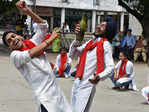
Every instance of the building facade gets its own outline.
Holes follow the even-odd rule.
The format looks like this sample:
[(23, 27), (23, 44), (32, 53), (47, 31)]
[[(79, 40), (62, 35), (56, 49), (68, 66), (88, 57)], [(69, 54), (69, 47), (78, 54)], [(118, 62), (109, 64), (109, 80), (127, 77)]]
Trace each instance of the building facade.
[[(63, 23), (67, 23), (69, 25), (70, 29), (70, 31), (74, 32), (74, 27), (76, 23), (80, 20), (83, 13), (86, 13), (88, 17), (88, 22), (87, 20), (88, 26), (87, 31), (90, 32), (94, 32), (95, 30), (96, 25), (102, 22), (107, 15), (109, 15), (113, 17), (116, 21), (117, 23), (118, 31), (121, 31), (126, 29), (127, 28), (132, 28), (133, 31), (133, 27), (136, 28), (136, 27), (133, 20), (134, 18), (136, 23), (136, 19), (133, 17), (131, 15), (129, 19), (129, 14), (121, 7), (118, 4), (118, 0), (26, 0), (27, 4), (31, 6), (34, 11), (39, 15), (47, 19), (49, 24), (50, 24), (50, 30), (51, 32), (54, 27), (62, 27), (63, 25)], [(136, 31), (132, 33), (139, 32), (139, 31)], [(141, 32), (140, 28), (138, 28), (138, 29)], [(133, 25), (132, 23), (133, 21)]]

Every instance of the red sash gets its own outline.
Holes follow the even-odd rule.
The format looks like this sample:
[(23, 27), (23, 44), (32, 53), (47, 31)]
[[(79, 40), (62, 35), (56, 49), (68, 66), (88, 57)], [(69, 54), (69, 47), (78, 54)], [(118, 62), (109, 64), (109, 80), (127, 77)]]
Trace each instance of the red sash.
[(67, 61), (67, 53), (63, 54), (65, 55), (60, 54), (60, 66), (58, 71), (60, 76), (64, 77), (65, 65)]
[[(26, 47), (25, 48), (21, 48), (20, 51), (23, 51), (31, 49), (37, 46), (31, 41), (29, 40), (24, 40), (24, 43)], [(50, 38), (50, 34), (47, 34), (44, 39), (43, 41), (48, 40), (46, 39)], [(45, 51), (41, 51), (38, 56), (41, 56), (44, 52)]]
[(122, 61), (119, 72), (118, 79), (123, 77), (126, 73), (126, 67), (128, 60), (127, 58), (126, 60)]
[(92, 40), (88, 42), (88, 43), (82, 53), (81, 58), (80, 56), (80, 61), (78, 65), (76, 74), (76, 78), (79, 78), (81, 80), (83, 76), (85, 66), (86, 60), (86, 58), (87, 52), (95, 48), (96, 46), (97, 48), (96, 52), (97, 60), (97, 69), (96, 74), (98, 74), (104, 71), (104, 52), (103, 45), (104, 41), (108, 41), (107, 40), (106, 38), (102, 38), (99, 42), (93, 43), (93, 41)]
[(52, 70), (53, 70), (55, 65), (51, 62), (50, 63)]

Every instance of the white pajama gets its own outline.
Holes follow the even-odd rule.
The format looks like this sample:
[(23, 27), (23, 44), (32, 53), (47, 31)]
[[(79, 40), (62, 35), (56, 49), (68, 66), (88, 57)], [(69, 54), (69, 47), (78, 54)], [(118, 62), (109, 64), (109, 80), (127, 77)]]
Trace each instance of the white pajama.
[(141, 91), (142, 91), (142, 96), (144, 97), (148, 104), (149, 104), (149, 86), (146, 86), (148, 87), (144, 87)]
[[(93, 75), (96, 71), (97, 65), (96, 47), (90, 51), (87, 52), (86, 61), (84, 69), (84, 73), (82, 78), (81, 80), (77, 79), (79, 78), (75, 79), (72, 89), (72, 94), (71, 103), (73, 111), (74, 112), (89, 112), (90, 108), (90, 105), (93, 99), (94, 93), (95, 95), (96, 85), (91, 84), (88, 80), (91, 78), (93, 78)], [(105, 41), (103, 45), (104, 51), (104, 67), (105, 67), (103, 72), (97, 75), (99, 75), (101, 79), (102, 80), (103, 80), (109, 76), (113, 70), (114, 68), (114, 64), (112, 56), (112, 48), (109, 42), (107, 41)], [(78, 58), (81, 54), (83, 50), (88, 42), (79, 47), (76, 47), (80, 44), (79, 41), (75, 40), (74, 40), (70, 48), (70, 54), (71, 58), (78, 59)], [(95, 39), (94, 37), (94, 42), (98, 41), (102, 38)]]
[[(40, 105), (42, 104), (46, 108), (48, 112), (71, 112), (71, 109), (65, 98), (58, 85), (57, 84), (55, 76), (49, 63), (51, 61), (47, 58), (46, 53), (38, 57), (31, 58), (28, 50), (24, 51), (22, 51), (14, 50), (11, 54), (10, 58), (11, 58), (14, 63), (16, 67), (24, 77), (26, 80), (31, 86), (33, 90), (34, 96), (35, 94), (36, 103), (38, 104), (39, 112), (40, 112)], [(34, 36), (30, 40), (36, 44), (36, 45), (40, 44), (43, 40), (46, 34), (47, 28), (48, 30), (48, 25), (46, 24), (37, 24), (36, 27), (36, 32)]]

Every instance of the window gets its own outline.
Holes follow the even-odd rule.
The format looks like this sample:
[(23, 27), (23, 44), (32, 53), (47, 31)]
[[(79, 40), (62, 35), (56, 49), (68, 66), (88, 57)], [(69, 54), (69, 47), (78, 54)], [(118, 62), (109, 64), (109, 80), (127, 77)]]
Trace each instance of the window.
[(100, 5), (100, 0), (93, 0), (93, 4), (96, 5)]
[(68, 0), (62, 0), (62, 2), (68, 2)]

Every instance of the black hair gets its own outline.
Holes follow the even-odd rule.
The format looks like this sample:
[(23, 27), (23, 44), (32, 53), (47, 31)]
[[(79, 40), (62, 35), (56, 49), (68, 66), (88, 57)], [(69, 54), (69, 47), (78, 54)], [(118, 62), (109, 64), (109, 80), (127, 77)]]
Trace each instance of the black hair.
[(13, 31), (7, 31), (3, 33), (2, 40), (4, 45), (8, 47), (9, 47), (9, 46), (6, 41), (6, 37), (9, 33), (13, 33), (17, 34)]
[(132, 30), (133, 29), (127, 29), (127, 33), (130, 32), (131, 34)]
[(123, 53), (123, 54), (128, 60), (128, 52), (126, 50), (123, 50), (119, 52), (122, 53)]
[(67, 49), (64, 47), (61, 47), (60, 49), (60, 53), (64, 48), (67, 53)]

